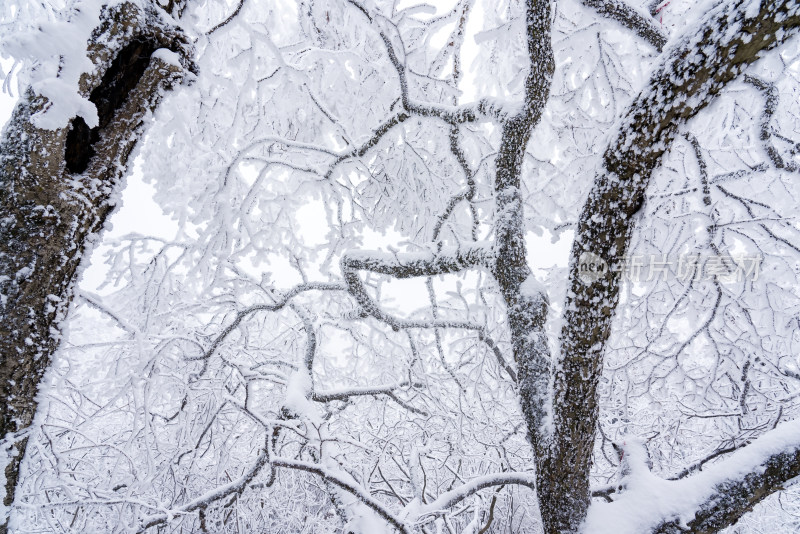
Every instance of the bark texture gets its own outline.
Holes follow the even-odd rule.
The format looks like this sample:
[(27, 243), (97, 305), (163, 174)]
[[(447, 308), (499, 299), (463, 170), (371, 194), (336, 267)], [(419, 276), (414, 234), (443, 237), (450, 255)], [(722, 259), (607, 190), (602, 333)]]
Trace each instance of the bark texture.
[(584, 206), (571, 253), (570, 279), (561, 335), (561, 351), (555, 370), (553, 401), (554, 432), (549, 475), (553, 485), (562, 486), (574, 507), (572, 522), (561, 529), (546, 532), (577, 532), (578, 526), (574, 521), (583, 521), (589, 503), (589, 475), (598, 414), (597, 387), (602, 371), (604, 350), (619, 297), (620, 273), (612, 271), (589, 283), (581, 279), (580, 264), (582, 258), (601, 258), (611, 265), (614, 258), (625, 256), (636, 213), (641, 207), (649, 179), (681, 126), (707, 106), (726, 84), (738, 76), (765, 51), (775, 47), (797, 31), (800, 21), (797, 2), (766, 0), (761, 2), (759, 13), (747, 16), (748, 2), (742, 0), (718, 6), (703, 19), (701, 27), (692, 28), (666, 52), (659, 67), (655, 69), (646, 87), (629, 108), (617, 135), (604, 154), (602, 167), (596, 176), (594, 186)]
[(774, 454), (765, 459), (757, 470), (727, 481), (716, 486), (714, 495), (702, 505), (696, 513), (695, 518), (686, 525), (681, 525), (677, 520), (662, 524), (655, 530), (655, 534), (673, 534), (682, 533), (711, 534), (722, 530), (737, 523), (742, 516), (752, 510), (754, 506), (775, 492), (783, 489), (786, 482), (800, 475), (800, 447), (796, 449)]
[[(99, 126), (91, 129), (78, 117), (66, 128), (55, 130), (36, 129), (30, 118), (49, 104), (44, 98), (29, 91), (16, 108), (0, 143), (0, 328), (0, 399), (0, 435), (11, 458), (5, 470), (5, 506), (11, 506), (27, 441), (27, 431), (36, 413), (38, 388), (59, 341), (58, 321), (66, 314), (82, 256), (114, 206), (111, 195), (126, 170), (132, 152), (143, 132), (143, 118), (156, 107), (164, 91), (180, 82), (191, 65), (191, 46), (178, 27), (171, 26), (158, 8), (142, 8), (129, 2), (103, 9), (100, 26), (94, 30), (87, 51), (97, 70), (82, 77), (80, 90), (98, 108)], [(150, 56), (162, 47), (178, 54), (181, 66)], [(5, 532), (8, 525), (3, 517), (0, 533)]]
[(583, 5), (594, 10), (599, 14), (620, 24), (633, 32), (660, 52), (667, 43), (666, 36), (649, 14), (635, 8), (620, 0), (581, 0)]

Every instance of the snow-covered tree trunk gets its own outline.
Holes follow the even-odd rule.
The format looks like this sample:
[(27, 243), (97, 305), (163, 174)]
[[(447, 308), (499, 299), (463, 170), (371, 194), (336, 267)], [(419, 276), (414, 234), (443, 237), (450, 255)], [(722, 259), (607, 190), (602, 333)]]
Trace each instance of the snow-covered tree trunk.
[[(595, 280), (581, 279), (580, 265), (595, 258), (611, 263), (616, 258), (625, 256), (634, 222), (634, 216), (642, 205), (647, 183), (681, 126), (707, 106), (725, 85), (736, 77), (763, 52), (781, 43), (800, 26), (797, 2), (763, 1), (755, 12), (748, 1), (739, 1), (711, 10), (697, 28), (692, 29), (668, 51), (643, 90), (628, 109), (616, 138), (612, 140), (604, 155), (602, 168), (596, 176), (594, 187), (584, 207), (571, 253), (569, 286), (561, 335), (561, 353), (555, 367), (553, 407), (553, 439), (547, 474), (552, 485), (561, 488), (553, 494), (567, 521), (549, 532), (577, 532), (590, 502), (589, 479), (598, 413), (597, 388), (602, 371), (604, 350), (619, 297), (620, 273), (613, 270)], [(716, 532), (725, 525), (709, 530), (708, 524), (703, 532)], [(781, 485), (773, 485), (768, 493), (776, 492)]]
[[(13, 502), (16, 482), (27, 441), (27, 432), (37, 409), (37, 390), (59, 341), (59, 322), (68, 308), (83, 256), (114, 206), (114, 193), (129, 164), (134, 149), (143, 132), (144, 117), (155, 109), (163, 92), (181, 81), (191, 65), (191, 46), (180, 30), (161, 8), (124, 2), (104, 10), (88, 44), (87, 54), (96, 70), (81, 77), (80, 93), (97, 107), (98, 125), (91, 129), (81, 117), (74, 117), (67, 127), (56, 129), (36, 128), (33, 116), (54, 104), (30, 89), (23, 97), (5, 130), (0, 148), (0, 340), (0, 394), (4, 401), (0, 409), (0, 435), (9, 457), (3, 461), (5, 475), (3, 504), (7, 507)], [(0, 532), (7, 530), (4, 517)]]
[[(494, 188), (496, 212), (494, 254), (489, 257), (482, 248), (461, 247), (454, 252), (442, 249), (431, 259), (397, 256), (392, 259), (357, 255), (344, 257), (342, 267), (350, 292), (369, 314), (398, 328), (408, 325), (383, 313), (365, 293), (356, 271), (365, 270), (405, 278), (456, 272), (481, 265), (492, 272), (506, 304), (521, 405), (537, 467), (536, 488), (544, 531), (549, 534), (579, 533), (591, 503), (590, 476), (598, 413), (597, 386), (602, 369), (604, 349), (618, 302), (620, 275), (617, 271), (588, 282), (581, 278), (580, 265), (592, 257), (609, 263), (626, 253), (636, 213), (641, 207), (647, 182), (681, 126), (709, 104), (721, 89), (761, 55), (791, 36), (800, 24), (797, 3), (762, 2), (756, 11), (746, 0), (716, 7), (668, 50), (640, 95), (632, 102), (621, 124), (619, 134), (611, 141), (582, 214), (571, 255), (570, 278), (558, 358), (553, 366), (544, 329), (549, 308), (546, 290), (534, 281), (526, 261), (521, 188), (522, 161), (532, 130), (536, 127), (549, 95), (553, 64), (550, 31), (550, 2), (531, 0), (527, 2), (527, 42), (530, 61), (522, 110), (503, 120), (502, 138), (497, 157)], [(719, 487), (698, 509), (706, 509), (716, 503), (741, 503), (741, 509), (726, 510), (730, 517), (738, 517), (753, 501), (736, 497), (744, 485), (757, 484), (749, 480)], [(788, 452), (770, 477), (760, 477), (759, 496), (779, 490), (781, 484), (768, 482), (793, 477), (795, 452)], [(709, 530), (710, 521), (703, 521), (699, 531), (715, 531), (730, 523)]]

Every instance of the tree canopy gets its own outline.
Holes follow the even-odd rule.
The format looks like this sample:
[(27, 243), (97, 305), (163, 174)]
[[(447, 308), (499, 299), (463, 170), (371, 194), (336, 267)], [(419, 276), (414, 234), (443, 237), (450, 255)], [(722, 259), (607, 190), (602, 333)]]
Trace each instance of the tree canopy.
[[(25, 453), (10, 512), (11, 531), (77, 532), (632, 533), (797, 531), (800, 497), (791, 484), (800, 474), (800, 359), (798, 351), (800, 228), (794, 215), (800, 166), (800, 15), (798, 2), (770, 0), (627, 2), (616, 0), (454, 0), (438, 2), (359, 0), (121, 2), (79, 1), (5, 7), (2, 49), (21, 62), (6, 77), (24, 95), (3, 135), (2, 206), (28, 206), (0, 216), (11, 245), (0, 251), (2, 315), (35, 326), (3, 329), (3, 448)], [(138, 171), (128, 181), (147, 184), (168, 223), (155, 232), (101, 233), (110, 209), (135, 210), (141, 205), (123, 186), (135, 159)], [(74, 223), (30, 245), (28, 228), (47, 217)], [(33, 306), (24, 298), (59, 272)], [(20, 401), (17, 381), (39, 395)], [(91, 258), (94, 276), (77, 280)], [(62, 263), (44, 263), (48, 246)]]

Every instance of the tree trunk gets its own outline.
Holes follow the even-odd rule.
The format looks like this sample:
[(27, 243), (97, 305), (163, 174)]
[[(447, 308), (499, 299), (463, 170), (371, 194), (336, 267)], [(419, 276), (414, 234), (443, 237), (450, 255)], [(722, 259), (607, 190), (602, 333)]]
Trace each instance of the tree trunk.
[(680, 128), (713, 100), (725, 85), (737, 77), (764, 52), (779, 45), (800, 29), (800, 15), (797, 1), (764, 0), (754, 14), (747, 14), (751, 4), (744, 0), (719, 5), (708, 13), (698, 27), (692, 28), (667, 51), (642, 92), (631, 105), (603, 157), (602, 165), (582, 212), (571, 254), (568, 290), (560, 339), (560, 354), (555, 366), (553, 401), (553, 437), (548, 469), (549, 484), (562, 489), (556, 495), (560, 501), (574, 503), (569, 529), (546, 532), (577, 532), (589, 506), (589, 480), (598, 414), (597, 389), (603, 366), (603, 353), (619, 298), (620, 271), (607, 270), (604, 275), (588, 281), (582, 278), (581, 263), (601, 260), (610, 266), (616, 258), (624, 258), (635, 221), (635, 215), (642, 205), (646, 188), (662, 157)]
[[(114, 207), (112, 194), (125, 172), (134, 147), (143, 134), (143, 118), (156, 107), (163, 92), (182, 80), (186, 68), (191, 69), (191, 47), (179, 28), (169, 26), (157, 8), (142, 9), (128, 2), (105, 9), (88, 45), (88, 55), (97, 69), (81, 77), (80, 92), (98, 107), (99, 126), (90, 129), (81, 117), (74, 118), (68, 127), (57, 130), (37, 129), (30, 118), (49, 103), (29, 90), (17, 106), (0, 143), (0, 325), (0, 396), (0, 433), (6, 458), (3, 504), (7, 507), (13, 502), (28, 431), (37, 409), (37, 390), (59, 341), (58, 323), (68, 310), (82, 257), (93, 237), (102, 229), (105, 219)], [(161, 48), (177, 53), (181, 64), (163, 59), (172, 53), (152, 55)], [(0, 533), (7, 531), (7, 508)]]

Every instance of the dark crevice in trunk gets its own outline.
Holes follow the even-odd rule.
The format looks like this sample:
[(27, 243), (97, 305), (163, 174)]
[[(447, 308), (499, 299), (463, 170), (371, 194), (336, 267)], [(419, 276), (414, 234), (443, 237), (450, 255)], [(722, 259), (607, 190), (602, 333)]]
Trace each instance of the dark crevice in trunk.
[(156, 44), (147, 40), (135, 40), (122, 49), (108, 68), (99, 85), (91, 93), (89, 99), (97, 108), (99, 123), (97, 127), (89, 128), (83, 118), (77, 117), (71, 121), (65, 144), (65, 160), (68, 173), (79, 174), (86, 170), (91, 159), (95, 154), (94, 145), (100, 140), (100, 133), (112, 120), (116, 111), (123, 105), (131, 91), (135, 88), (148, 66), (152, 55), (156, 48)]
[[(83, 79), (86, 96), (97, 108), (98, 125), (91, 129), (83, 119), (73, 118), (67, 130), (37, 129), (30, 118), (48, 105), (47, 99), (28, 89), (0, 138), (0, 281), (0, 290), (5, 298), (0, 303), (0, 435), (7, 463), (0, 472), (0, 483), (5, 487), (3, 502), (9, 508), (14, 501), (28, 434), (38, 406), (38, 387), (60, 340), (58, 321), (65, 316), (72, 297), (76, 273), (89, 241), (97, 234), (114, 205), (111, 194), (128, 167), (132, 151), (144, 134), (144, 116), (157, 108), (163, 93), (182, 81), (187, 71), (195, 72), (192, 46), (181, 29), (162, 17), (155, 2), (120, 2), (103, 8), (98, 25), (87, 44), (87, 56), (99, 70)], [(164, 60), (151, 67), (154, 52), (163, 47), (177, 54), (183, 67)], [(0, 534), (8, 531), (8, 516), (0, 513)], [(86, 174), (76, 187), (70, 175)], [(82, 190), (78, 198), (69, 193), (78, 186)], [(93, 180), (103, 180), (103, 187), (94, 187)]]

